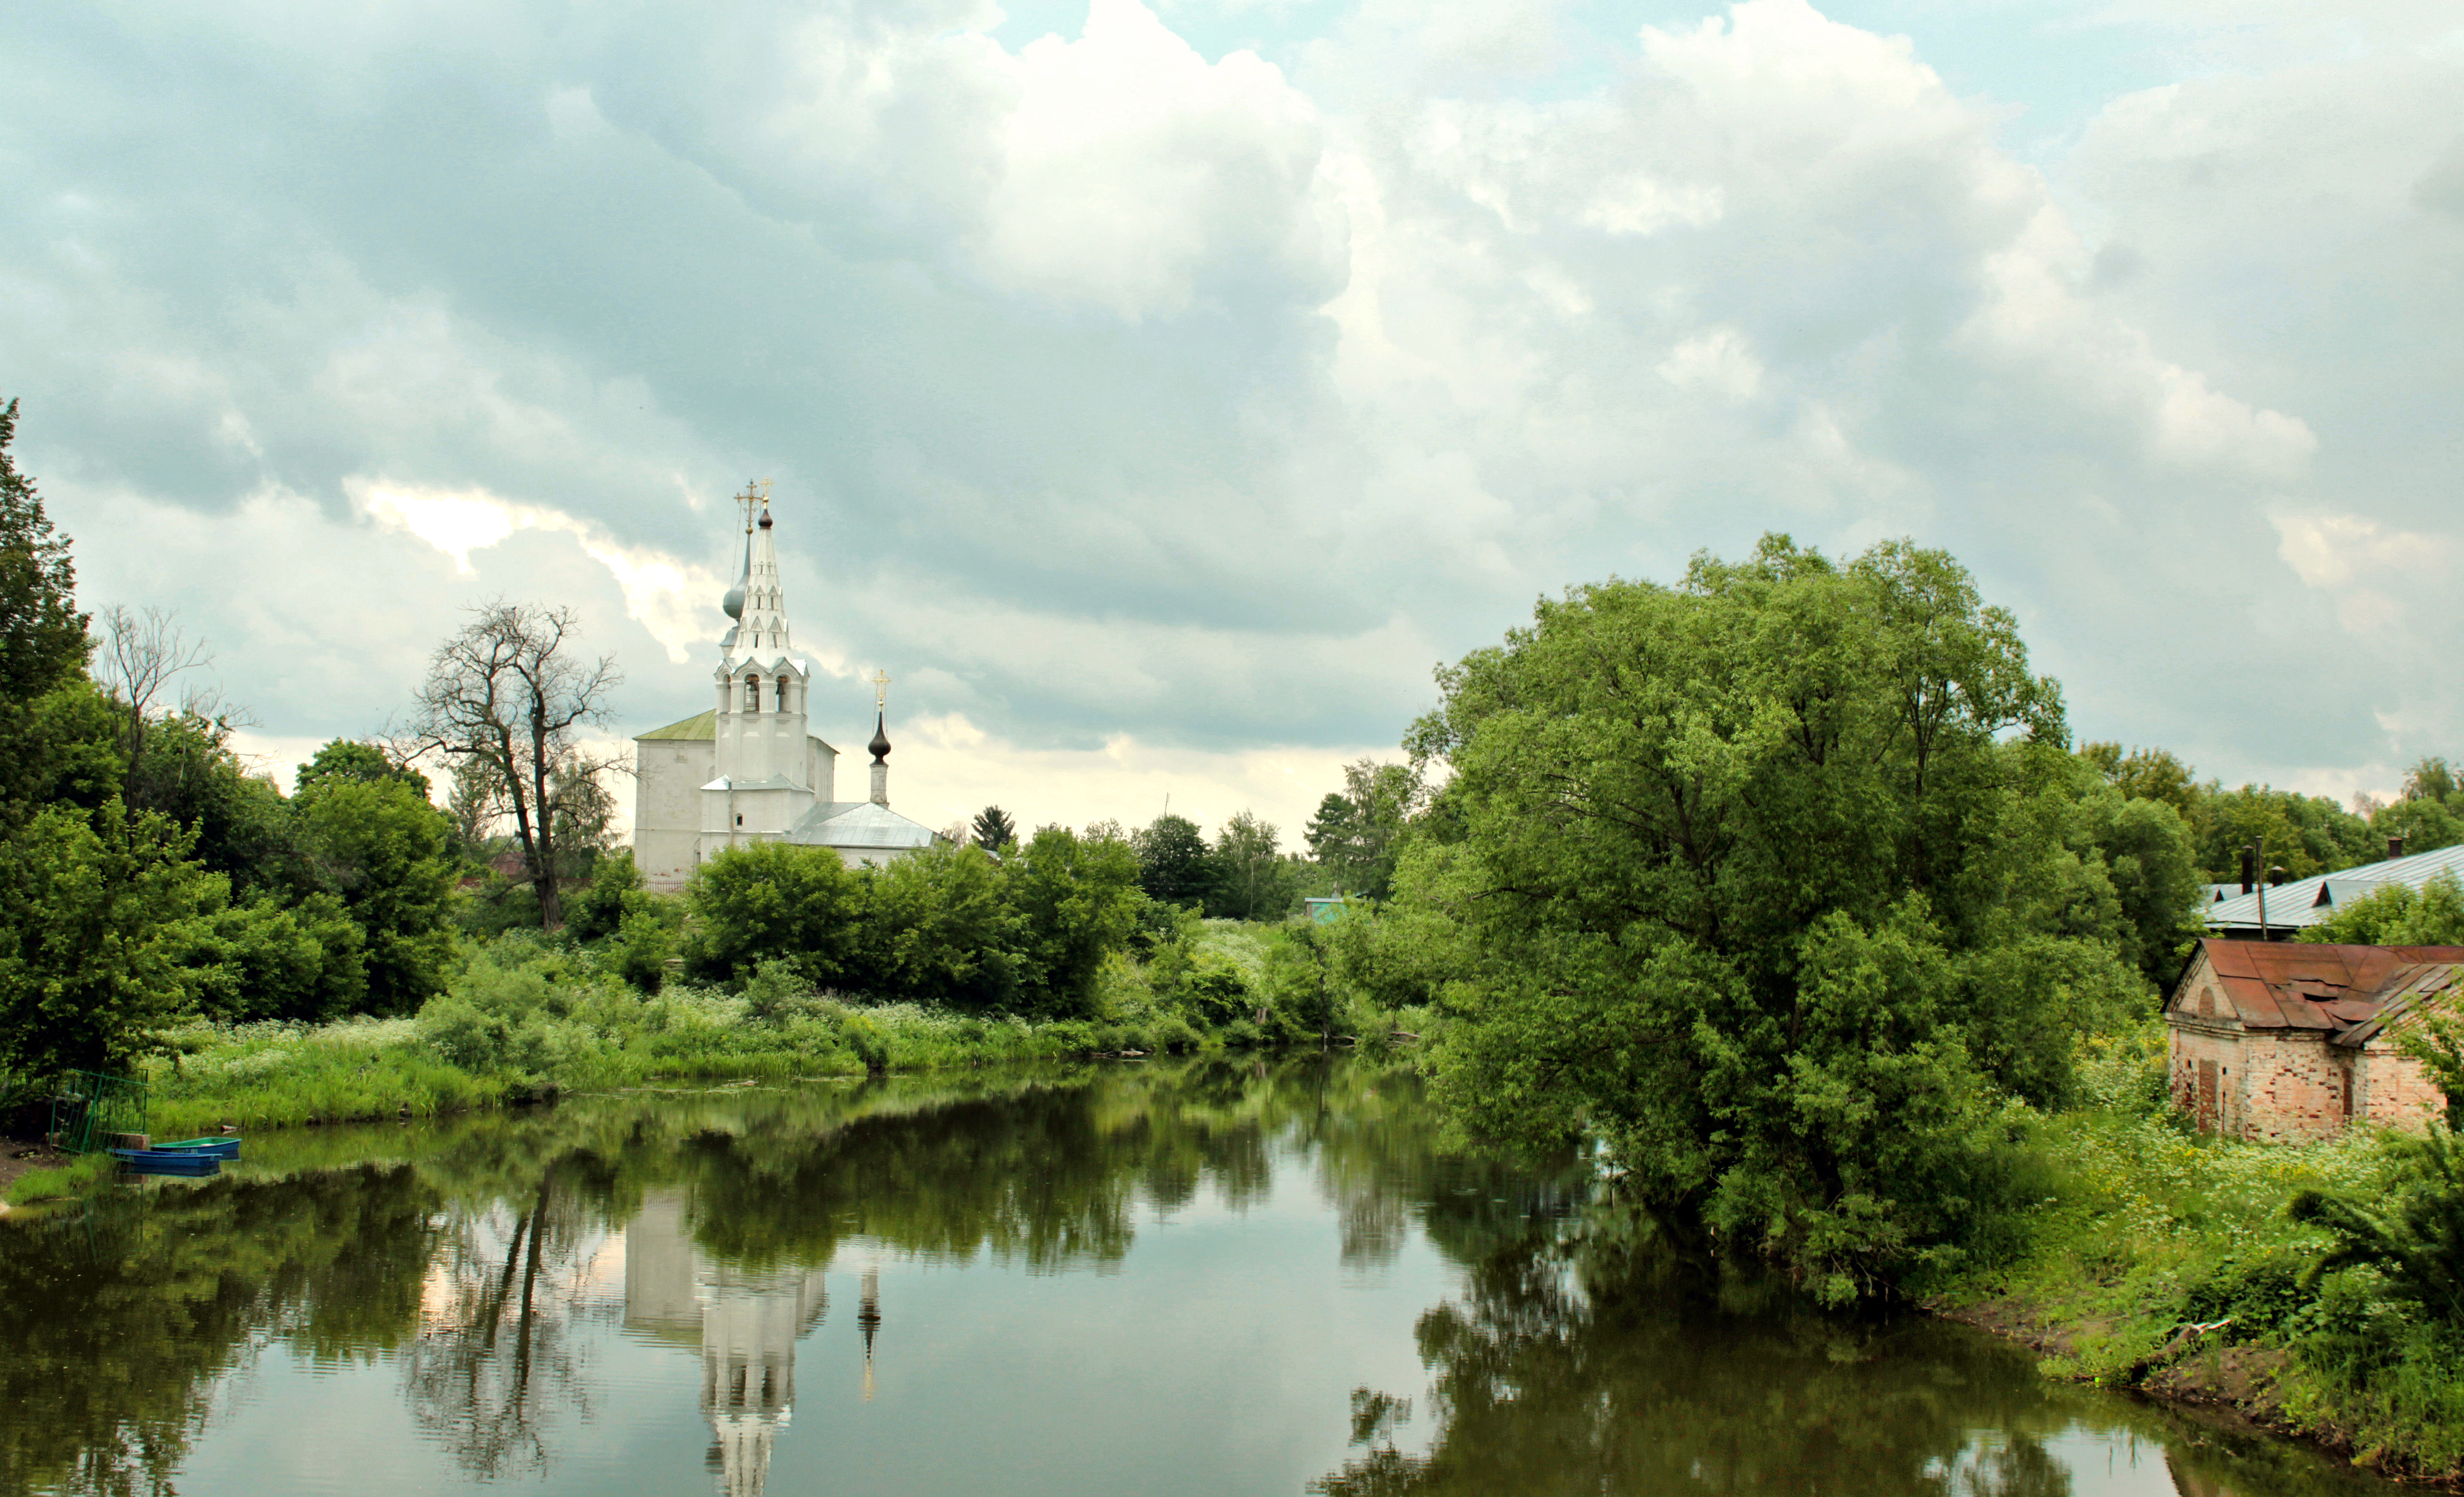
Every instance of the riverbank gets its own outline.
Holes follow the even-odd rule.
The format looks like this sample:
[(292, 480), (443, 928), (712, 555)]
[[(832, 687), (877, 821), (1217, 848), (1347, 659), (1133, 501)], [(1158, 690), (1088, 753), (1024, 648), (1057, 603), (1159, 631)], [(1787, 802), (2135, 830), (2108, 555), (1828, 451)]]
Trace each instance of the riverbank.
[(2197, 1135), (2167, 1103), (2143, 1041), (2117, 1041), (2088, 1068), (2092, 1106), (2042, 1120), (2036, 1141), (2047, 1182), (2017, 1255), (1926, 1287), (1925, 1308), (2031, 1347), (2048, 1376), (2124, 1390), (2175, 1404), (2222, 1412), (2261, 1429), (2309, 1442), (2385, 1476), (2464, 1488), (2464, 1335), (2393, 1296), (2377, 1269), (2357, 1266), (2316, 1276), (2310, 1270), (2335, 1240), (2285, 1213), (2300, 1190), (2336, 1191), (2377, 1201), (2404, 1188), (2403, 1162), (2386, 1135), (2363, 1128), (2308, 1147), (2259, 1145)]
[[(165, 1034), (165, 1052), (145, 1065), (153, 1132), (165, 1135), (429, 1115), (532, 1101), (564, 1092), (681, 1081), (808, 1078), (958, 1069), (1095, 1057), (1127, 1058), (1318, 1042), (1317, 1032), (1282, 1005), (1257, 997), (1262, 936), (1227, 922), (1209, 922), (1193, 971), (1221, 970), (1232, 997), (1207, 1003), (1158, 983), (1124, 955), (1108, 961), (1087, 1017), (1038, 1020), (976, 1014), (912, 1002), (867, 1003), (815, 991), (782, 966), (768, 967), (734, 990), (673, 981), (647, 994), (607, 971), (594, 950), (514, 936), (468, 949), (449, 989), (410, 1018), (326, 1023), (194, 1024)], [(1373, 1047), (1397, 1027), (1390, 1017), (1362, 1007)]]

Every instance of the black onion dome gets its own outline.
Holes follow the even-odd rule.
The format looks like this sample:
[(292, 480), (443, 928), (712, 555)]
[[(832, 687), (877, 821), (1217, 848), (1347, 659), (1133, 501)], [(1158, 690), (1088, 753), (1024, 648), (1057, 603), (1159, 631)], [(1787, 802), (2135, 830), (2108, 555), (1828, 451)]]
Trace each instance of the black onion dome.
[(886, 735), (886, 722), (877, 716), (876, 732), (867, 747), (873, 756), (873, 762), (878, 763), (886, 762), (886, 757), (891, 750), (891, 745)]
[(758, 522), (760, 529), (767, 530), (773, 528), (773, 518), (765, 508)]

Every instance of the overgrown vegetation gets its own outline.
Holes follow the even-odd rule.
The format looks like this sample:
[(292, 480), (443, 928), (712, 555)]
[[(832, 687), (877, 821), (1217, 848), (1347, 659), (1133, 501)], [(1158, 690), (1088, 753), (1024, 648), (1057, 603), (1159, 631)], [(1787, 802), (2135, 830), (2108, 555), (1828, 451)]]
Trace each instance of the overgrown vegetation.
[(2161, 1024), (2152, 1023), (2082, 1043), (2081, 1106), (2036, 1120), (2030, 1138), (2042, 1193), (1995, 1261), (1925, 1282), (1942, 1303), (2046, 1341), (2051, 1371), (2210, 1401), (2238, 1401), (2254, 1416), (2323, 1440), (2389, 1471), (2450, 1477), (2464, 1469), (2464, 1337), (2454, 1288), (2464, 1268), (2464, 1192), (2450, 1134), (2420, 1138), (2364, 1128), (2299, 1149), (2198, 1135), (2166, 1096)]

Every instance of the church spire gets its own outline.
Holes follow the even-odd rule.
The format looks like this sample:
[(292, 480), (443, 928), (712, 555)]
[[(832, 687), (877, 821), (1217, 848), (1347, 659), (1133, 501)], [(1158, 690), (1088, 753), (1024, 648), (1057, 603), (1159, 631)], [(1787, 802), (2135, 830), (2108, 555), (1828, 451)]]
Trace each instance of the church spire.
[(891, 746), (886, 733), (886, 693), (891, 680), (886, 671), (877, 671), (875, 676), (877, 715), (875, 734), (867, 747), (873, 756), (871, 766), (871, 803), (886, 807), (889, 804), (887, 791), (888, 759)]
[(783, 658), (792, 648), (773, 537), (774, 522), (769, 512), (766, 483), (752, 483), (739, 497), (749, 517), (758, 505), (759, 517), (749, 526), (744, 578), (731, 601), (739, 601), (738, 624), (725, 651), (731, 664), (748, 658), (769, 661)]

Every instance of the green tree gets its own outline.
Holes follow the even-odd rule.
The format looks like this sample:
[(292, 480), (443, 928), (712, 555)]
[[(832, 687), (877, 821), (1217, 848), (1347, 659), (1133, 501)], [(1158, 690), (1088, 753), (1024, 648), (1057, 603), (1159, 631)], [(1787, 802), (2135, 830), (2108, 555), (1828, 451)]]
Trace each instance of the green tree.
[(12, 398), (0, 411), (0, 703), (24, 704), (83, 672), (88, 657), (87, 616), (75, 608), (74, 569), (68, 539), (54, 530), (33, 481), (18, 470), (10, 451), (16, 430), (19, 404)]
[(2409, 770), (2402, 791), (2404, 801), (2428, 801), (2450, 805), (2464, 797), (2464, 789), (2447, 760), (2442, 757), (2424, 757)]
[(1166, 905), (1202, 904), (1208, 893), (1213, 873), (1208, 845), (1199, 826), (1187, 818), (1166, 813), (1133, 836), (1131, 844), (1139, 869), (1138, 883), (1148, 897)]
[(0, 851), (0, 1068), (43, 1077), (67, 1068), (121, 1070), (155, 1046), (158, 1030), (192, 1006), (212, 967), (198, 958), (212, 951), (211, 915), (226, 898), (226, 883), (187, 858), (189, 835), (157, 813), (131, 813), (116, 799), (95, 813), (58, 805), (40, 811)]
[(2203, 791), (2190, 767), (2173, 754), (2161, 748), (2132, 747), (2126, 755), (2119, 742), (2084, 742), (2079, 754), (2126, 798), (2165, 803), (2184, 817), (2189, 815)]
[(1123, 947), (1138, 923), (1141, 862), (1129, 845), (1115, 840), (1082, 838), (1065, 826), (1045, 826), (1001, 865), (1006, 903), (1017, 923), (1014, 961), (1019, 1002), (1028, 1014), (1060, 1019), (1091, 1015), (1096, 979), (1107, 955)]
[(615, 935), (628, 914), (648, 911), (654, 896), (649, 893), (629, 849), (621, 849), (598, 861), (589, 884), (575, 892), (567, 902), (567, 933), (580, 940), (599, 940)]
[(363, 1009), (367, 1003), (365, 935), (336, 895), (319, 892), (287, 909), (270, 898), (231, 905), (213, 916), (211, 969), (201, 984), (200, 1006), (213, 1018), (230, 1021), (285, 1020), (322, 1023)]
[(428, 777), (413, 767), (397, 761), (384, 745), (371, 741), (336, 738), (321, 746), (307, 763), (298, 764), (294, 782), (294, 795), (306, 796), (321, 788), (337, 783), (399, 782), (410, 785), (424, 801), (432, 791)]
[(1411, 765), (1382, 764), (1366, 758), (1345, 767), (1345, 790), (1325, 796), (1305, 835), (1312, 856), (1331, 873), (1337, 889), (1373, 899), (1383, 899), (1388, 895), (1408, 826), (1429, 798), (1419, 771)]
[(992, 804), (976, 814), (971, 826), (975, 846), (988, 852), (996, 853), (1018, 841), (1014, 821), (999, 805)]
[(2384, 839), (2373, 833), (2368, 823), (2329, 800), (2251, 783), (2228, 792), (2210, 781), (2188, 817), (2199, 861), (2209, 882), (2226, 882), (2237, 879), (2242, 849), (2255, 840), (2264, 839), (2267, 866), (2284, 868), (2289, 878), (2303, 878), (2384, 858)]
[(498, 840), (497, 833), (503, 822), (505, 799), (500, 780), (492, 764), (474, 755), (454, 762), (445, 809), (451, 824), (453, 845), (457, 857), (468, 863), (486, 863)]
[(441, 989), (452, 946), (451, 900), (453, 882), (447, 819), (409, 782), (394, 779), (328, 782), (297, 800), (304, 840), (326, 887), (332, 890), (363, 935), (367, 1008), (381, 1014), (408, 1013)]
[[(1538, 1141), (1592, 1132), (1637, 1196), (1786, 1261), (1829, 1298), (1843, 1299), (1946, 1258), (2013, 1202), (2018, 1184), (2003, 1098), (2058, 1098), (2074, 1035), (2116, 1018), (2116, 997), (2145, 993), (2112, 943), (2120, 903), (2102, 865), (2057, 836), (2078, 792), (2057, 687), (2032, 673), (2013, 618), (1982, 604), (1968, 574), (1945, 554), (1889, 541), (1846, 565), (1770, 536), (1748, 561), (1698, 557), (1677, 588), (1612, 581), (1541, 605), (1533, 626), (1440, 673), (1444, 704), (1414, 732), (1416, 759), (1448, 758), (1463, 840), (1405, 862), (1414, 876), (1398, 896), (1442, 912), (1464, 931), (1465, 965), (1442, 989), (1458, 1016), (1435, 1056), (1443, 1093), (1476, 1127)], [(2056, 976), (2014, 995), (1990, 958), (2026, 941)]]
[(2197, 902), (2202, 883), (2189, 827), (2170, 801), (2154, 797), (2128, 797), (2101, 786), (2082, 794), (2072, 816), (2073, 839), (2084, 856), (2097, 862), (2114, 896), (2118, 921), (2112, 936), (2122, 958), (2158, 986), (2169, 986), (2178, 975), (2183, 949), (2205, 929)]
[(574, 758), (558, 766), (553, 778), (550, 802), (554, 819), (553, 845), (560, 881), (587, 879), (615, 844), (617, 808), (615, 798), (605, 782), (604, 767)]
[(143, 758), (129, 766), (122, 777), (131, 809), (160, 811), (192, 832), (196, 860), (231, 879), (234, 898), (243, 902), (269, 897), (287, 903), (321, 887), (307, 863), (294, 808), (270, 780), (254, 772), (228, 746), (229, 721), (178, 710), (151, 723)]
[(1221, 828), (1210, 855), (1209, 890), (1206, 904), (1209, 914), (1243, 920), (1278, 920), (1290, 912), (1298, 898), (1296, 874), (1288, 860), (1277, 854), (1278, 828), (1243, 810)]
[(985, 1009), (1008, 1006), (1017, 994), (1016, 952), (1021, 938), (1021, 923), (1011, 905), (1001, 865), (981, 846), (937, 845), (893, 862), (870, 874), (867, 891), (866, 986), (880, 996)]
[(685, 892), (693, 919), (685, 948), (686, 971), (697, 980), (733, 981), (750, 976), (763, 960), (785, 959), (816, 986), (837, 987), (864, 975), (863, 920), (867, 893), (862, 879), (830, 848), (795, 847), (781, 842), (763, 842), (721, 850), (696, 869)]

